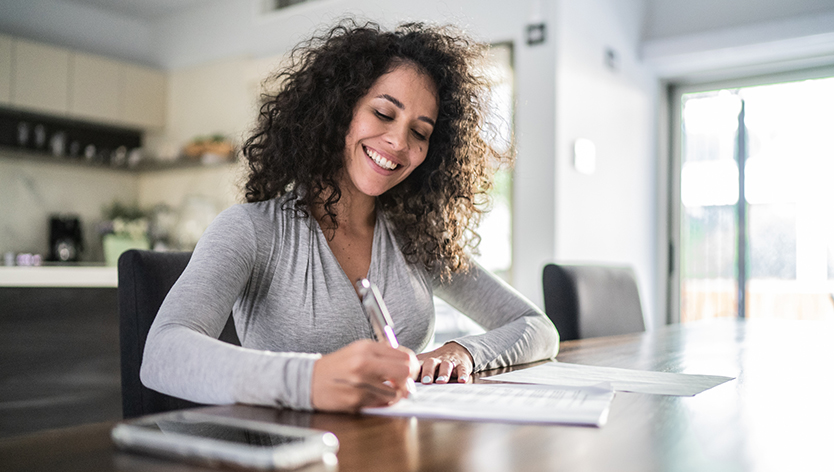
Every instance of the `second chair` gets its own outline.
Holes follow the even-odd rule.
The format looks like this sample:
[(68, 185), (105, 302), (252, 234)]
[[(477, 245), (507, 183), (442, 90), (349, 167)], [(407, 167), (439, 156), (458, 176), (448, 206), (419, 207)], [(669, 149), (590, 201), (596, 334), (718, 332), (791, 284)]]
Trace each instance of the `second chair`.
[(590, 265), (567, 265), (547, 264), (543, 271), (543, 282), (545, 309), (547, 316), (551, 319), (558, 330), (562, 341), (593, 337), (642, 332), (645, 328), (638, 287), (632, 268)]

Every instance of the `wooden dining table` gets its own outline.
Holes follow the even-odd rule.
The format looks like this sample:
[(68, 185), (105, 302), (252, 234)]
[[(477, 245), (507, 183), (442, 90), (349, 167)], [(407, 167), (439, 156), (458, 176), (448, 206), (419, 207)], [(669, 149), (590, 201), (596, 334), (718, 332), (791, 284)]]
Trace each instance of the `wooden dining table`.
[[(313, 464), (300, 470), (309, 471), (535, 471), (834, 471), (834, 403), (832, 399), (834, 348), (834, 326), (831, 322), (725, 319), (665, 326), (644, 333), (562, 342), (557, 360), (561, 362), (665, 372), (722, 375), (735, 379), (689, 397), (617, 392), (612, 403), (607, 424), (597, 427), (480, 422), (308, 412), (240, 405), (201, 408), (211, 414), (308, 427), (334, 432), (339, 440), (338, 465)], [(117, 450), (108, 435), (115, 423), (96, 423), (0, 440), (0, 471), (193, 471), (214, 469)], [(483, 372), (473, 377), (475, 383), (508, 369)]]

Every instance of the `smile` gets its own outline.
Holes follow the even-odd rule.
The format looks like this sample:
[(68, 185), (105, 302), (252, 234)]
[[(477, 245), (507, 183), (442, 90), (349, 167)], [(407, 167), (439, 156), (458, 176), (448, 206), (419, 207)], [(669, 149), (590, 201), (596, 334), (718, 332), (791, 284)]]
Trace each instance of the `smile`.
[(371, 149), (363, 146), (363, 148), (367, 156), (380, 167), (387, 170), (393, 170), (399, 166), (397, 164), (383, 157)]

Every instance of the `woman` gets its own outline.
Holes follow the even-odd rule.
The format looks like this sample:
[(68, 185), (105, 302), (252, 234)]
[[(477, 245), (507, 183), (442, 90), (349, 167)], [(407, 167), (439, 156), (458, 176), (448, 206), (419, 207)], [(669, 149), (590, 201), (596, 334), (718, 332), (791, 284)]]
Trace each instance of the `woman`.
[[(243, 148), (249, 165), (245, 204), (233, 206), (219, 215), (197, 244), (190, 263), (165, 300), (148, 336), (141, 373), (142, 382), (152, 389), (202, 403), (245, 403), (336, 411), (391, 404), (407, 395), (407, 379), (416, 377), (425, 383), (466, 382), (471, 372), (555, 356), (559, 337), (551, 322), (536, 307), (468, 257), (484, 194), (491, 184), (490, 163), (504, 158), (482, 139), (484, 82), (471, 69), (485, 48), (448, 29), (408, 23), (389, 33), (370, 23), (361, 27), (347, 21), (293, 50), (293, 65), (276, 76), (282, 89), (263, 104), (257, 128)], [(415, 357), (431, 340), (434, 322), (433, 294), (441, 297), (491, 331), (462, 338)], [(397, 350), (376, 342), (352, 282), (366, 276), (378, 285), (391, 313), (400, 343), (405, 347)], [(216, 340), (231, 310), (242, 347), (231, 346)]]

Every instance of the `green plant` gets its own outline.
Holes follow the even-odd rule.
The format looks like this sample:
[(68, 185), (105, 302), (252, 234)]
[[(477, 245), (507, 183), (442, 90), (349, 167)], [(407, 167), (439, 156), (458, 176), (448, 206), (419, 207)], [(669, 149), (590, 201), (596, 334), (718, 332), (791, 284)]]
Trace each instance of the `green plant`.
[(111, 205), (105, 206), (102, 211), (105, 221), (103, 221), (99, 231), (103, 234), (114, 234), (118, 236), (124, 236), (133, 239), (142, 239), (147, 237), (149, 226), (149, 218), (147, 212), (143, 211), (137, 204), (128, 205), (118, 201), (114, 201)]

